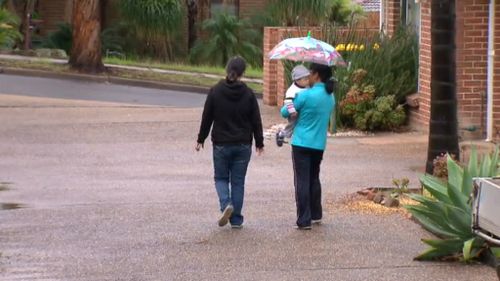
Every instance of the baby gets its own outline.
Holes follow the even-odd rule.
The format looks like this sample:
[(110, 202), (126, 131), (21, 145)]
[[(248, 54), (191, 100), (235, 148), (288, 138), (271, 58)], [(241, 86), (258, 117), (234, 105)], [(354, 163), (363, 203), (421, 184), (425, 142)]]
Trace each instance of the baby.
[(285, 138), (289, 138), (292, 136), (295, 125), (297, 120), (298, 114), (294, 107), (293, 101), (298, 94), (309, 86), (309, 76), (310, 72), (305, 66), (301, 65), (296, 65), (293, 69), (291, 74), (293, 82), (286, 92), (285, 97), (284, 103), (287, 107), (288, 112), (290, 113), (290, 117), (288, 119), (288, 123), (284, 129), (277, 132), (276, 135), (276, 144), (280, 147), (283, 145)]

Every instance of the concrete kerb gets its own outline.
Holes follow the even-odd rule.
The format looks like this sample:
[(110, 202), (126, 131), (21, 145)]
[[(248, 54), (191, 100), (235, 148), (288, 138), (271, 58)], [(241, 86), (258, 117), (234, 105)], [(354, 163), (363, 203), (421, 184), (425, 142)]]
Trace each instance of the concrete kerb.
[[(74, 73), (67, 73), (38, 70), (4, 67), (0, 68), (0, 73), (16, 75), (21, 75), (39, 77), (61, 79), (71, 79), (81, 81), (85, 81), (107, 83), (140, 87), (190, 92), (204, 94), (208, 93), (210, 87), (184, 84), (168, 83), (150, 80), (145, 80), (125, 78), (109, 75), (94, 75)], [(105, 67), (112, 69), (118, 69), (138, 71), (150, 71), (162, 74), (187, 75), (217, 79), (223, 79), (223, 76), (203, 73), (194, 73), (181, 71), (169, 70), (145, 67), (125, 66), (109, 64), (105, 64)], [(14, 55), (0, 54), (0, 59), (28, 61), (43, 61), (58, 64), (67, 64), (66, 60), (22, 56)], [(246, 82), (263, 83), (262, 79), (243, 78), (242, 81)], [(262, 99), (262, 93), (256, 93), (258, 98)]]
[[(201, 86), (182, 84), (170, 83), (148, 80), (131, 79), (108, 75), (95, 75), (72, 73), (53, 72), (49, 71), (4, 67), (0, 69), (0, 74), (29, 76), (38, 77), (60, 79), (68, 79), (80, 81), (103, 83), (108, 83), (120, 85), (124, 85), (138, 87), (151, 88), (165, 90), (171, 90), (195, 93), (203, 94), (207, 94), (210, 88)], [(256, 95), (259, 99), (263, 98), (261, 93), (256, 93)]]

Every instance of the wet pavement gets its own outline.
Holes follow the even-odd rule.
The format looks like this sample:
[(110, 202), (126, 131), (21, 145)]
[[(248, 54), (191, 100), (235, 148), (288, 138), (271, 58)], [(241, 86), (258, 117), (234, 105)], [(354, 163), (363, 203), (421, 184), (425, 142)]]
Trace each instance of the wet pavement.
[[(219, 228), (216, 223), (218, 213), (217, 198), (213, 187), (210, 145), (198, 154), (193, 150), (201, 113), (200, 103), (175, 105), (175, 99), (167, 106), (150, 102), (145, 105), (115, 101), (95, 101), (73, 98), (0, 94), (0, 182), (9, 182), (8, 189), (0, 191), (0, 204), (15, 203), (23, 208), (0, 210), (0, 280), (398, 280), (497, 280), (494, 269), (480, 265), (416, 262), (411, 259), (425, 248), (418, 240), (429, 235), (413, 222), (398, 214), (388, 215), (364, 214), (344, 210), (325, 204), (324, 224), (304, 233), (293, 228), (295, 213), (290, 147), (277, 148), (271, 140), (267, 140), (264, 157), (253, 156), (247, 178), (244, 212), (246, 225), (241, 229)], [(338, 138), (330, 139), (322, 167), (323, 199), (329, 202), (338, 202), (341, 197), (368, 186), (390, 186), (393, 178), (409, 177), (413, 186), (425, 162), (426, 137), (418, 133), (386, 134), (361, 138)], [(280, 120), (276, 108), (262, 106), (266, 128)]]

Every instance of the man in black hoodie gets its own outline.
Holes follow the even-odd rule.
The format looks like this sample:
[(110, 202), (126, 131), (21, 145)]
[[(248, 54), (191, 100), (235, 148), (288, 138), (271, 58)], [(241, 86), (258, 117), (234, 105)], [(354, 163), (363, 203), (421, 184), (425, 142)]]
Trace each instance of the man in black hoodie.
[(205, 103), (196, 149), (198, 151), (202, 148), (212, 126), (212, 136), (215, 186), (219, 198), (220, 208), (222, 214), (218, 222), (218, 226), (223, 226), (230, 222), (232, 228), (241, 228), (243, 223), (243, 216), (241, 212), (243, 204), (245, 178), (251, 155), (252, 139), (255, 139), (256, 151), (258, 155), (262, 154), (264, 145), (262, 124), (258, 102), (252, 90), (240, 80), (246, 68), (246, 62), (240, 57), (233, 57), (226, 66), (227, 75), (226, 79), (221, 81), (210, 90)]

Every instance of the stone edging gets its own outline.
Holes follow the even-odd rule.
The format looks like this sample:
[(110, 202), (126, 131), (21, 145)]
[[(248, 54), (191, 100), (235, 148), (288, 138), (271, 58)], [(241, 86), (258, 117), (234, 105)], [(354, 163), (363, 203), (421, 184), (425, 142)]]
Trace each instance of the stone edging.
[[(205, 94), (207, 94), (210, 88), (201, 86), (182, 84), (160, 82), (158, 81), (134, 79), (125, 78), (109, 75), (94, 75), (74, 73), (66, 73), (27, 69), (6, 67), (0, 67), (0, 74), (30, 76), (37, 77), (61, 79), (68, 79), (81, 81), (116, 84), (119, 85), (123, 85), (167, 90), (171, 90)], [(257, 98), (262, 98), (262, 94), (256, 93)]]

